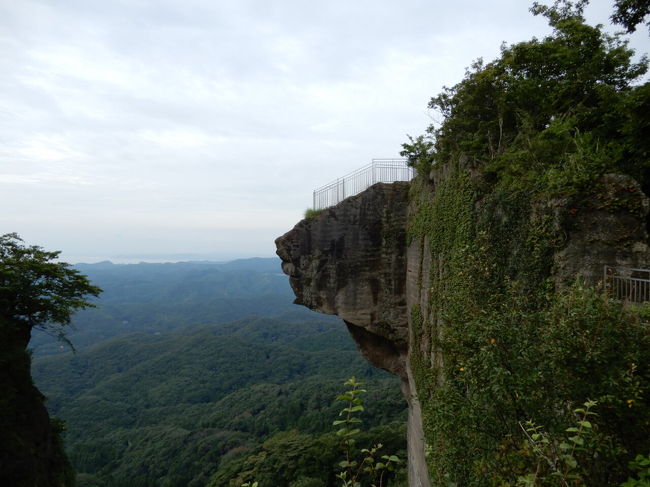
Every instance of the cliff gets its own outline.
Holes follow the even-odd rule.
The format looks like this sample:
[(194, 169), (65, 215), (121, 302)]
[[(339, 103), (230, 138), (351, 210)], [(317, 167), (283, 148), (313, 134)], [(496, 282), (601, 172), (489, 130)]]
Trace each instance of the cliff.
[(409, 340), (406, 284), (407, 255), (406, 238), (409, 183), (398, 182), (393, 184), (376, 184), (361, 194), (347, 199), (335, 207), (324, 210), (314, 218), (301, 221), (289, 232), (276, 240), (277, 253), (282, 260), (283, 271), (290, 276), (290, 283), (296, 295), (295, 303), (323, 313), (337, 315), (344, 320), (361, 353), (369, 362), (402, 378), (402, 390), (409, 405), (408, 427), (409, 479), (419, 479), (410, 485), (428, 485), (424, 455), (423, 433), (419, 405), (413, 391), (407, 357)]
[(51, 421), (44, 404), (44, 397), (33, 384), (30, 371), (31, 357), (26, 348), (28, 338), (18, 337), (12, 332), (12, 324), (3, 321), (0, 326), (0, 401), (0, 484), (15, 487), (30, 487), (34, 486), (59, 487), (74, 485), (74, 472), (66, 457), (60, 437), (61, 428)]
[[(650, 263), (646, 226), (649, 202), (637, 182), (625, 175), (604, 175), (586, 192), (562, 197), (503, 192), (498, 186), (488, 184), (483, 174), (460, 164), (421, 175), (412, 183), (379, 184), (297, 225), (275, 243), (299, 305), (343, 318), (363, 355), (373, 364), (400, 376), (408, 405), (409, 485), (415, 487), (443, 484), (445, 478), (462, 478), (463, 472), (447, 471), (446, 458), (490, 463), (513, 430), (509, 427), (484, 434), (479, 422), (512, 410), (515, 423), (534, 416), (552, 421), (526, 393), (536, 397), (549, 387), (525, 375), (545, 361), (557, 360), (555, 351), (537, 348), (538, 357), (522, 358), (519, 341), (542, 337), (542, 329), (554, 330), (553, 325), (531, 324), (549, 309), (553, 297), (576, 292), (575, 279), (592, 290), (602, 280), (604, 264), (643, 267)], [(487, 453), (462, 452), (471, 443), (481, 441)], [(501, 403), (500, 394), (518, 396), (516, 405)], [(584, 384), (571, 386), (571, 380), (585, 380), (574, 375), (566, 386), (585, 392)], [(637, 447), (644, 442), (634, 435), (630, 442)], [(610, 352), (622, 342), (603, 345)], [(476, 376), (469, 378), (470, 368), (477, 367)], [(573, 312), (579, 313), (580, 303), (575, 300)], [(510, 378), (492, 377), (505, 372)], [(605, 394), (595, 386), (590, 392)], [(605, 311), (596, 310), (604, 320)], [(555, 367), (553, 373), (566, 372)], [(520, 326), (522, 334), (513, 334)], [(489, 438), (501, 435), (496, 442)]]
[(408, 195), (408, 183), (396, 183), (392, 185), (377, 184), (358, 196), (350, 198), (338, 206), (325, 210), (315, 218), (301, 221), (291, 231), (276, 240), (277, 252), (282, 260), (283, 271), (290, 276), (290, 283), (296, 296), (295, 303), (323, 313), (337, 315), (344, 320), (364, 356), (373, 364), (405, 379), (405, 368), (408, 338), (405, 284), (406, 250), (406, 223)]
[[(408, 192), (408, 199), (383, 197), (406, 188), (377, 186), (328, 210), (277, 240), (278, 250), (297, 296), (297, 301), (318, 310), (343, 316), (365, 355), (376, 364), (401, 376), (409, 407), (409, 478), (412, 487), (463, 485), (498, 486), (541, 485), (618, 486), (632, 476), (630, 461), (650, 450), (650, 312), (647, 269), (650, 264), (648, 221), (650, 181), (650, 85), (642, 78), (648, 63), (635, 63), (624, 41), (585, 23), (582, 6), (563, 1), (552, 6), (536, 5), (531, 11), (546, 18), (553, 32), (545, 37), (502, 47), (498, 59), (474, 62), (460, 82), (431, 98), (427, 108), (440, 115), (423, 135), (409, 140), (402, 153), (418, 173)], [(383, 235), (398, 236), (399, 243), (390, 242)]]

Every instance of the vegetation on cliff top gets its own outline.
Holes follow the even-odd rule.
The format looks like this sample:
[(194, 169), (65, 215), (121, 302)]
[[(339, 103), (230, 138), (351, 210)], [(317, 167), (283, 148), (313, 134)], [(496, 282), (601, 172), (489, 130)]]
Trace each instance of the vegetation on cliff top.
[[(501, 58), (489, 63), (475, 62), (463, 81), (432, 99), (430, 105), (441, 113), (444, 121), (404, 146), (404, 153), (419, 170), (411, 192), (415, 210), (409, 220), (409, 238), (427, 244), (432, 255), (427, 284), (428, 303), (411, 308), (412, 337), (412, 364), (422, 405), (429, 466), (434, 485), (542, 485), (601, 486), (618, 485), (632, 475), (627, 463), (650, 450), (650, 327), (648, 309), (624, 305), (579, 282), (557, 289), (552, 256), (565, 245), (573, 214), (582, 210), (581, 204), (600, 192), (604, 173), (622, 173), (636, 178), (646, 191), (650, 186), (650, 84), (640, 82), (648, 64), (644, 58), (637, 62), (623, 40), (584, 23), (582, 3), (558, 2), (552, 7), (534, 6), (533, 13), (547, 16), (554, 35), (502, 48)], [(641, 201), (637, 185), (631, 185), (629, 196), (602, 206), (603, 212), (637, 211)], [(571, 430), (585, 420), (591, 427), (588, 432)], [(591, 417), (579, 412), (587, 401)], [(532, 437), (548, 440), (543, 449)], [(616, 245), (627, 246), (624, 234)]]
[(650, 111), (650, 84), (637, 84), (648, 68), (645, 56), (633, 63), (633, 53), (620, 35), (609, 36), (598, 26), (587, 26), (582, 15), (584, 1), (575, 6), (567, 1), (552, 8), (537, 5), (531, 10), (537, 15), (545, 15), (554, 31), (552, 36), (502, 47), (501, 57), (487, 64), (479, 59), (468, 70), (464, 80), (431, 99), (429, 106), (443, 117), (442, 124), (429, 126), (426, 134), (406, 144), (403, 153), (425, 175), (434, 163), (446, 164), (459, 160), (469, 167), (480, 167), (487, 177), (508, 180), (528, 189), (539, 188), (561, 191), (582, 187), (596, 176), (608, 171), (629, 174), (645, 185), (650, 177), (650, 122), (647, 115)]
[(17, 487), (40, 485), (48, 486), (52, 485), (63, 486), (74, 485), (74, 474), (65, 456), (59, 434), (62, 429), (60, 422), (50, 420), (44, 405), (44, 397), (33, 385), (30, 372), (31, 357), (26, 349), (33, 328), (37, 327), (60, 338), (64, 338), (64, 327), (70, 323), (71, 314), (76, 310), (92, 306), (86, 296), (97, 296), (100, 291), (81, 274), (64, 263), (55, 262), (59, 252), (48, 252), (37, 246), (25, 246), (16, 234), (0, 235), (0, 391), (0, 483)]

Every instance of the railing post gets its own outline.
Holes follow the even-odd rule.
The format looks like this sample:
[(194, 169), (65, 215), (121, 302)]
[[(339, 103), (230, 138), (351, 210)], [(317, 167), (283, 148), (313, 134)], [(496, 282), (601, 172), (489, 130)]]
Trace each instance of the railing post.
[(314, 210), (323, 209), (336, 204), (348, 197), (355, 195), (373, 185), (379, 182), (383, 182), (388, 183), (398, 181), (407, 181), (413, 178), (413, 172), (412, 168), (408, 167), (405, 160), (381, 159), (373, 159), (370, 165), (367, 165), (314, 191), (313, 196), (313, 206)]

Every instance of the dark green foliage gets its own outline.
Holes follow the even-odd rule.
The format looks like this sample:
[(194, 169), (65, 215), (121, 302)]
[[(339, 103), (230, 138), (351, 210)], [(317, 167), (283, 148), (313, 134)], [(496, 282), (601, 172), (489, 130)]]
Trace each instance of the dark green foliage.
[(301, 312), (292, 320), (255, 318), (161, 335), (136, 334), (110, 340), (81, 350), (76, 353), (43, 357), (35, 361), (34, 374), (40, 386), (48, 394), (50, 410), (67, 420), (68, 428), (66, 439), (71, 460), (87, 482), (96, 479), (110, 485), (204, 485), (211, 475), (233, 460), (253, 454), (265, 440), (282, 431), (296, 429), (303, 435), (319, 435), (328, 430), (338, 409), (333, 400), (343, 378), (351, 374), (375, 378), (370, 381), (377, 390), (372, 399), (378, 405), (369, 412), (369, 424), (381, 424), (403, 417), (405, 407), (396, 380), (372, 368), (361, 358), (343, 325), (336, 321), (310, 321)]
[(518, 477), (537, 470), (536, 459), (527, 457), (521, 448), (525, 439), (520, 425), (531, 419), (545, 427), (552, 435), (559, 435), (575, 421), (571, 410), (589, 399), (595, 400), (598, 429), (591, 448), (576, 455), (581, 464), (584, 485), (613, 485), (628, 478), (627, 462), (637, 453), (650, 449), (650, 408), (645, 397), (650, 386), (650, 329), (646, 318), (590, 288), (577, 284), (556, 293), (549, 278), (552, 251), (562, 243), (562, 230), (553, 223), (551, 206), (531, 201), (531, 196), (501, 183), (487, 194), (466, 171), (459, 171), (437, 185), (434, 200), (428, 204), (422, 199), (419, 213), (412, 221), (411, 236), (428, 238), (432, 255), (430, 295), (431, 317), (425, 322), (418, 307), (412, 310), (413, 331), (418, 340), (412, 347), (421, 351), (412, 358), (420, 398), (422, 402), (434, 484), (515, 485)]
[[(531, 420), (553, 439), (564, 438), (567, 429), (577, 424), (574, 410), (589, 400), (596, 401), (593, 432), (573, 457), (578, 463), (572, 485), (606, 486), (619, 484), (629, 478), (628, 461), (650, 450), (650, 406), (646, 400), (650, 385), (650, 333), (647, 313), (625, 306), (578, 282), (556, 289), (552, 255), (563, 247), (573, 224), (569, 214), (557, 212), (557, 204), (591, 205), (605, 212), (635, 211), (639, 198), (605, 202), (599, 179), (604, 173), (630, 174), (650, 189), (648, 84), (634, 85), (645, 69), (645, 60), (635, 65), (624, 42), (582, 22), (581, 3), (559, 2), (553, 7), (535, 7), (534, 12), (545, 15), (555, 31), (551, 37), (503, 47), (501, 57), (492, 63), (477, 62), (461, 83), (432, 99), (431, 106), (443, 112), (444, 123), (428, 132), (435, 142), (434, 148), (404, 144), (415, 155), (412, 163), (421, 169), (411, 191), (416, 210), (409, 219), (409, 238), (428, 242), (431, 265), (427, 307), (411, 309), (414, 342), (411, 362), (422, 407), (433, 485), (561, 485), (560, 478), (547, 463), (532, 453), (523, 427)], [(522, 484), (524, 478), (535, 478), (535, 484)]]
[[(340, 439), (333, 433), (317, 435), (304, 434), (294, 430), (277, 434), (249, 454), (225, 463), (207, 486), (212, 487), (240, 487), (243, 482), (255, 480), (262, 486), (293, 487), (333, 487), (341, 482), (335, 479), (340, 470), (339, 462), (341, 458), (340, 447)], [(383, 426), (373, 428), (359, 434), (357, 438), (358, 449), (369, 448), (381, 441), (387, 451), (392, 451), (405, 458), (405, 430), (404, 423), (391, 423)]]
[[(82, 311), (74, 316), (72, 329), (68, 330), (68, 336), (78, 349), (115, 336), (139, 332), (151, 333), (171, 331), (189, 326), (222, 323), (254, 315), (271, 316), (294, 311), (293, 295), (285, 277), (280, 270), (280, 261), (276, 258), (263, 259), (246, 259), (228, 263), (194, 262), (157, 264), (146, 263), (125, 265), (107, 263), (91, 264), (78, 264), (75, 268), (88, 276), (104, 290), (98, 308)], [(30, 345), (37, 355), (62, 352), (66, 349), (42, 334), (35, 334)]]
[[(510, 179), (533, 190), (539, 184), (562, 191), (586, 186), (591, 179), (608, 171), (624, 172), (637, 178), (644, 185), (649, 182), (648, 142), (650, 138), (646, 117), (649, 94), (647, 86), (634, 84), (648, 68), (645, 57), (638, 64), (632, 61), (633, 53), (619, 37), (605, 35), (600, 28), (585, 24), (580, 8), (563, 1), (560, 7), (535, 6), (533, 12), (547, 17), (554, 30), (553, 36), (503, 47), (500, 58), (487, 64), (480, 60), (474, 63), (463, 81), (431, 99), (429, 106), (442, 114), (444, 121), (439, 127), (429, 127), (429, 134), (435, 141), (434, 151), (427, 151), (427, 157), (418, 159), (420, 164), (459, 162), (467, 166), (480, 167), (494, 177)], [(413, 141), (405, 145), (406, 155), (418, 156), (421, 144), (414, 148)]]
[[(615, 10), (612, 19), (615, 23), (622, 25), (628, 33), (634, 32), (638, 24), (642, 23), (647, 15), (650, 14), (650, 0), (615, 0)], [(645, 24), (650, 28), (650, 21)]]
[(366, 446), (360, 446), (358, 442), (364, 429), (363, 420), (363, 414), (365, 410), (363, 397), (367, 390), (362, 388), (364, 384), (358, 381), (354, 376), (345, 382), (346, 390), (336, 398), (344, 406), (338, 414), (339, 418), (332, 423), (335, 429), (344, 458), (338, 464), (339, 468), (336, 476), (342, 487), (360, 487), (364, 486), (383, 487), (391, 483), (401, 462), (395, 451), (386, 448), (381, 440)]
[(79, 309), (91, 306), (85, 296), (97, 296), (100, 291), (81, 274), (64, 263), (55, 262), (59, 252), (48, 252), (37, 246), (25, 246), (16, 234), (0, 235), (0, 392), (0, 484), (16, 487), (48, 486), (66, 486), (74, 484), (74, 475), (64, 453), (59, 434), (64, 430), (62, 422), (50, 419), (44, 405), (44, 397), (33, 385), (30, 373), (31, 357), (25, 348), (29, 341), (32, 329), (36, 327), (65, 340), (64, 327), (70, 323), (72, 313)]
[[(40, 387), (47, 393), (50, 410), (67, 421), (66, 439), (68, 454), (79, 473), (79, 485), (134, 486), (205, 486), (211, 476), (231, 463), (255, 454), (266, 440), (283, 431), (295, 429), (302, 434), (317, 437), (327, 430), (338, 409), (333, 400), (343, 378), (353, 374), (369, 377), (376, 390), (372, 400), (378, 405), (368, 413), (368, 423), (377, 425), (403, 418), (405, 408), (396, 380), (366, 364), (340, 320), (306, 311), (291, 304), (291, 293), (286, 276), (280, 275), (278, 259), (254, 259), (223, 264), (199, 263), (116, 265), (108, 263), (77, 266), (107, 289), (94, 309), (75, 319), (80, 331), (71, 338), (82, 343), (76, 354), (45, 355), (54, 345), (42, 345), (33, 372)], [(248, 313), (269, 314), (275, 311), (283, 314), (273, 318), (255, 316), (224, 323), (223, 317), (240, 318)], [(301, 478), (302, 483), (313, 481), (309, 476)]]
[(90, 281), (76, 269), (71, 268), (67, 263), (55, 262), (60, 252), (48, 252), (37, 246), (25, 246), (16, 234), (0, 235), (0, 317), (5, 327), (10, 326), (15, 328), (14, 332), (26, 346), (29, 340), (32, 328), (37, 327), (60, 338), (64, 336), (63, 327), (70, 324), (72, 314), (78, 310), (92, 306), (86, 296), (97, 296), (102, 291), (98, 287), (91, 285)]

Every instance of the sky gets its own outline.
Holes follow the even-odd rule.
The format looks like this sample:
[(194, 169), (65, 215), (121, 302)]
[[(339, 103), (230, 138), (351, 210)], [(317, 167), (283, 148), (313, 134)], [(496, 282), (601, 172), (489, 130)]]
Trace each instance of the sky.
[[(466, 67), (481, 56), (487, 61), (497, 58), (502, 41), (510, 44), (551, 33), (544, 19), (530, 15), (526, 0), (324, 0), (0, 0), (0, 233), (16, 232), (29, 244), (60, 251), (68, 262), (216, 260), (275, 255), (274, 239), (292, 228), (311, 204), (313, 190), (368, 163), (374, 158), (397, 158), (408, 135), (420, 135), (437, 117), (426, 109), (429, 98), (462, 80)], [(590, 22), (608, 24), (611, 1), (593, 0), (586, 14)], [(647, 33), (643, 29), (631, 38), (631, 46), (642, 52), (650, 52)]]

